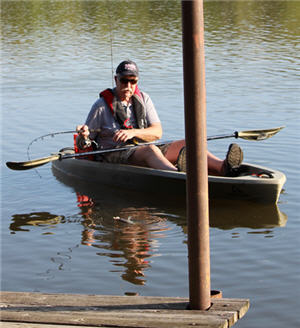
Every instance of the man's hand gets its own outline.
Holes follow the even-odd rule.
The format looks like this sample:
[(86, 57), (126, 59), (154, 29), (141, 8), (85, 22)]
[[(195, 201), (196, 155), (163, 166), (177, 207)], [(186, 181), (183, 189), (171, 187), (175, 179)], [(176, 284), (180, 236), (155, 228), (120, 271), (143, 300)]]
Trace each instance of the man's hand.
[(114, 135), (113, 140), (116, 142), (125, 142), (135, 137), (135, 129), (131, 129), (127, 130), (118, 130)]
[(83, 137), (84, 139), (88, 139), (89, 135), (90, 134), (89, 129), (87, 125), (78, 125), (76, 128), (77, 133), (78, 131), (79, 136)]

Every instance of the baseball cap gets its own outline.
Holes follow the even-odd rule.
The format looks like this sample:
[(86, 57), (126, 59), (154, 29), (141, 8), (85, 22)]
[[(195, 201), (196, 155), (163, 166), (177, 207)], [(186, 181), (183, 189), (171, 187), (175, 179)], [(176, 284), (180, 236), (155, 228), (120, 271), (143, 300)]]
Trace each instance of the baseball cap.
[(116, 70), (116, 74), (123, 76), (134, 76), (138, 77), (139, 75), (139, 71), (137, 66), (135, 62), (128, 60), (126, 61), (124, 61), (119, 64)]

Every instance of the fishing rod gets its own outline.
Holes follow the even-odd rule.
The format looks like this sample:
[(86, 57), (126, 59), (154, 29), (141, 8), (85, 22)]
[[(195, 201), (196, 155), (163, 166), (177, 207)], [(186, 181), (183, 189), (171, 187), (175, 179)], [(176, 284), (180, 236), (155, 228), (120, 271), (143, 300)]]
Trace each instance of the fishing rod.
[[(78, 131), (72, 130), (68, 131), (63, 131), (51, 133), (46, 134), (38, 137), (34, 139), (28, 144), (27, 149), (27, 155), (28, 159), (30, 159), (29, 150), (31, 146), (33, 143), (38, 141), (39, 140), (44, 140), (44, 138), (51, 137), (55, 137), (57, 135), (67, 134), (71, 134), (78, 133)], [(91, 129), (88, 131), (93, 132), (99, 132), (102, 130), (98, 129)]]

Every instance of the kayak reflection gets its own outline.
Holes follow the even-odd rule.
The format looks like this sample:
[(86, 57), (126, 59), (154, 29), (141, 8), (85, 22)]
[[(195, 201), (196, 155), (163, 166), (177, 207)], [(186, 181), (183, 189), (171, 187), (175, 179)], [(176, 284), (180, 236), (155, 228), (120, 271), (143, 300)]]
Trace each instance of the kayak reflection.
[[(105, 208), (113, 208), (120, 211), (128, 206), (136, 208), (156, 208), (158, 212), (168, 213), (168, 219), (180, 225), (186, 226), (186, 204), (185, 197), (178, 197), (166, 193), (163, 197), (159, 194), (151, 193), (142, 193), (131, 191), (117, 190), (119, 189), (99, 185), (95, 186), (73, 177), (60, 174), (57, 170), (52, 170), (56, 178), (61, 182), (81, 194), (86, 195)], [(277, 204), (270, 204), (254, 203), (249, 201), (221, 199), (215, 199), (210, 201), (209, 208), (210, 222), (210, 226), (221, 229), (232, 229), (240, 227), (255, 229), (278, 227), (284, 227), (287, 221), (287, 215), (281, 212)]]
[[(109, 260), (113, 267), (111, 271), (120, 275), (122, 279), (136, 285), (144, 285), (147, 280), (147, 272), (151, 267), (154, 257), (161, 255), (159, 248), (164, 238), (183, 238), (177, 235), (181, 229), (185, 235), (187, 231), (185, 199), (177, 198), (167, 194), (163, 197), (153, 194), (145, 196), (145, 194), (134, 192), (125, 192), (117, 189), (104, 186), (92, 186), (74, 179), (62, 179), (57, 176), (59, 181), (72, 188), (75, 202), (77, 196), (77, 205), (80, 209), (79, 217), (75, 218), (76, 222), (80, 222), (83, 226), (81, 234), (81, 244), (86, 246), (93, 247), (97, 250), (96, 254)], [(230, 229), (241, 227), (255, 229), (283, 227), (287, 221), (287, 216), (279, 210), (278, 205), (254, 204), (249, 202), (222, 200), (215, 200), (210, 202), (210, 224), (211, 228)], [(48, 233), (50, 229), (44, 230), (42, 227), (56, 226), (61, 223), (74, 223), (74, 217), (66, 218), (61, 215), (52, 214), (47, 212), (34, 212), (26, 214), (16, 214), (12, 216), (12, 221), (9, 228), (13, 233), (17, 231), (30, 231), (30, 227), (40, 228)], [(174, 224), (181, 228), (174, 230)]]
[(254, 204), (250, 202), (242, 201), (218, 200), (210, 203), (210, 226), (221, 229), (232, 229), (240, 227), (255, 229), (282, 227), (286, 226), (287, 219), (287, 215), (281, 212), (276, 204)]

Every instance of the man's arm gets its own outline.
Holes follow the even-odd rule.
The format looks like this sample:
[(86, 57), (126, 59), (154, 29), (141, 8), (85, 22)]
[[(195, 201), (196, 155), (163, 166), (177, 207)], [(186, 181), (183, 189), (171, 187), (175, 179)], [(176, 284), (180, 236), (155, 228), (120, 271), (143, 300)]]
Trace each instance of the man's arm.
[(162, 128), (161, 123), (152, 123), (150, 126), (144, 129), (137, 129), (119, 130), (114, 134), (113, 140), (116, 142), (125, 142), (133, 138), (146, 142), (149, 142), (157, 140), (161, 138), (162, 136)]

